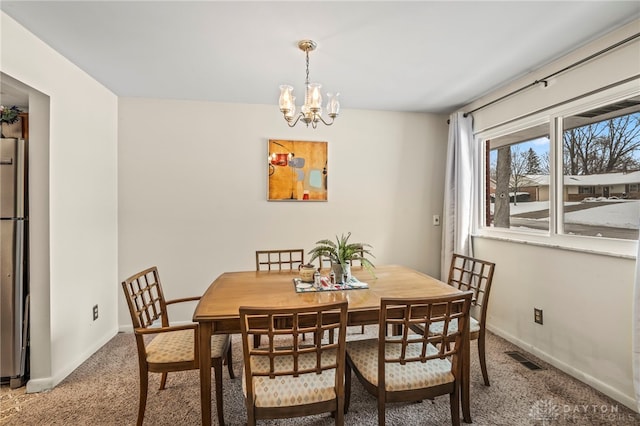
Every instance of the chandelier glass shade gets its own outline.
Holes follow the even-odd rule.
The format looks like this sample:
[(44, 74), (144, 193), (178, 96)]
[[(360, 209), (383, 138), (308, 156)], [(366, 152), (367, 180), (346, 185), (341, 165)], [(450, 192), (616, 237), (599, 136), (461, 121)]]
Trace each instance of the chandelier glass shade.
[(309, 52), (315, 50), (317, 44), (311, 40), (303, 40), (298, 43), (300, 50), (304, 51), (306, 56), (306, 71), (304, 104), (301, 106), (300, 111), (296, 113), (295, 97), (293, 95), (293, 87), (289, 85), (280, 85), (279, 107), (289, 127), (293, 127), (299, 122), (305, 123), (307, 127), (310, 125), (315, 129), (319, 121), (328, 126), (332, 125), (339, 112), (340, 106), (338, 98), (339, 93), (333, 94), (327, 93), (328, 100), (326, 106), (326, 112), (329, 118), (327, 121), (322, 116), (323, 111), (322, 106), (323, 99), (321, 92), (322, 85), (318, 83), (309, 83)]

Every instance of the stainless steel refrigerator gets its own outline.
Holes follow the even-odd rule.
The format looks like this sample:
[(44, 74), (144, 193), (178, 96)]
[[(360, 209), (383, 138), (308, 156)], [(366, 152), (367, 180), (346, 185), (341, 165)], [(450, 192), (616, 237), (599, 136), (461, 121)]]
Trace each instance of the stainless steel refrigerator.
[(3, 383), (9, 383), (12, 388), (22, 386), (28, 375), (28, 270), (28, 207), (27, 156), (26, 141), (21, 139), (1, 138), (0, 143), (0, 262), (1, 273), (0, 304), (0, 376)]

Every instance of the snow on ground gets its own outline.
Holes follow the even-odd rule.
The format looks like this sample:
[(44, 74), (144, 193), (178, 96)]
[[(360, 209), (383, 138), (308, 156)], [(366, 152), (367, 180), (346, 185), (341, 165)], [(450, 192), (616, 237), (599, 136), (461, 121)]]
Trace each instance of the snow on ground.
[[(538, 201), (534, 202), (518, 202), (517, 205), (510, 203), (510, 214), (512, 215), (534, 211), (545, 210), (549, 210), (549, 201)], [(493, 211), (493, 203), (492, 205), (492, 213)]]
[(565, 214), (565, 223), (572, 223), (590, 225), (600, 225), (614, 227), (633, 229), (639, 229), (640, 209), (640, 201), (625, 201), (614, 203), (609, 205), (582, 210)]
[[(612, 204), (578, 211), (565, 214), (565, 223), (571, 223), (589, 225), (596, 225), (634, 229), (640, 229), (640, 201), (636, 200), (620, 200)], [(539, 201), (537, 202), (518, 202), (517, 206), (511, 203), (510, 208), (511, 215), (533, 211), (544, 210), (549, 208), (549, 201)], [(580, 204), (578, 201), (574, 203), (565, 203), (565, 205)], [(491, 207), (493, 213), (493, 203)], [(548, 218), (539, 220), (548, 220)]]

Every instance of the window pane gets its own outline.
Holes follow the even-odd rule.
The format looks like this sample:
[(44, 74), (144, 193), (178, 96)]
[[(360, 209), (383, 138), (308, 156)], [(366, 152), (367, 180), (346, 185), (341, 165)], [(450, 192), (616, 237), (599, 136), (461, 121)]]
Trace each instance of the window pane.
[(550, 146), (549, 133), (549, 123), (523, 130), (488, 141), (488, 171), (485, 203), (486, 226), (548, 232), (549, 228), (549, 172), (550, 168), (549, 155)]
[(637, 239), (640, 214), (640, 194), (637, 187), (640, 181), (640, 96), (593, 110), (584, 112), (564, 119), (563, 138), (563, 163), (564, 185), (563, 190), (564, 212), (564, 233), (569, 234), (627, 239)]

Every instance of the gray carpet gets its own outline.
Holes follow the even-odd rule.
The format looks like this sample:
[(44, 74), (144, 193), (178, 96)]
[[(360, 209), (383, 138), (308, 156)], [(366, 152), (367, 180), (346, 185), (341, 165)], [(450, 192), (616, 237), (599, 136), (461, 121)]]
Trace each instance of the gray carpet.
[[(541, 366), (541, 370), (531, 370), (504, 353), (520, 349), (492, 334), (488, 334), (488, 365), (491, 387), (484, 387), (478, 363), (476, 345), (472, 343), (471, 362), (471, 409), (474, 425), (640, 425), (640, 415), (526, 353), (527, 358)], [(2, 411), (0, 423), (4, 425), (134, 425), (136, 420), (138, 397), (138, 374), (135, 344), (133, 334), (118, 334), (53, 390), (37, 394), (24, 394), (24, 388), (12, 391), (3, 386), (0, 396)], [(145, 422), (149, 425), (196, 425), (200, 423), (198, 371), (169, 374), (166, 390), (158, 391), (159, 375), (151, 374)], [(451, 425), (448, 397), (444, 396), (420, 403), (392, 404), (387, 405), (387, 425)], [(246, 413), (242, 399), (241, 382), (241, 347), (238, 336), (234, 336), (234, 367), (237, 377), (230, 381), (227, 371), (223, 369), (225, 418), (228, 425), (246, 425)], [(366, 392), (354, 376), (350, 411), (345, 418), (346, 425), (377, 425), (376, 400)], [(333, 425), (333, 419), (326, 414), (297, 419), (258, 422), (267, 425)], [(349, 338), (362, 338), (358, 327), (351, 327)], [(371, 335), (377, 331), (376, 326), (367, 327), (367, 334)], [(215, 413), (215, 398), (213, 398), (213, 423), (217, 421)]]

